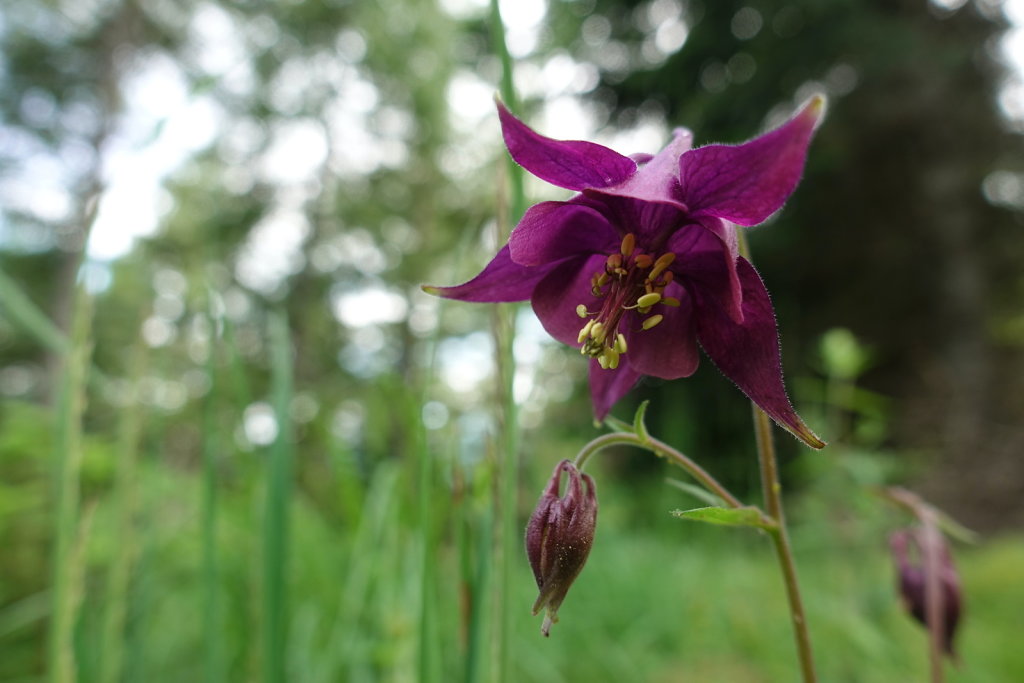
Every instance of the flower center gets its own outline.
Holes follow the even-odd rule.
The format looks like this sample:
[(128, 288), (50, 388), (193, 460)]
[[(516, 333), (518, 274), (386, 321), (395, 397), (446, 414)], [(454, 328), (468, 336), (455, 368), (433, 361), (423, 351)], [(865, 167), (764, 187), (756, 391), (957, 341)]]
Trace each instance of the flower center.
[[(588, 320), (579, 332), (578, 341), (581, 345), (581, 354), (595, 358), (603, 369), (614, 369), (618, 367), (621, 355), (627, 352), (626, 338), (618, 329), (625, 311), (632, 310), (645, 317), (657, 305), (680, 306), (679, 299), (664, 296), (664, 290), (673, 281), (673, 273), (667, 269), (675, 259), (675, 253), (667, 252), (657, 257), (644, 253), (636, 247), (635, 234), (629, 233), (623, 238), (619, 252), (611, 255), (607, 258), (603, 269), (594, 274), (591, 281), (593, 295), (601, 301), (600, 310), (590, 312), (584, 304), (577, 305), (577, 315)], [(642, 320), (641, 330), (649, 330), (660, 323), (664, 316), (657, 313)]]

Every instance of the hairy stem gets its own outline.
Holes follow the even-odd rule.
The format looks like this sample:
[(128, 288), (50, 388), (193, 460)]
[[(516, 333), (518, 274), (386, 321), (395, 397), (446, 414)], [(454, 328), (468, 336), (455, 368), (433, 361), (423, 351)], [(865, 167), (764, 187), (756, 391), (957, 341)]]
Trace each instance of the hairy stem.
[(766, 511), (775, 523), (775, 527), (770, 533), (785, 583), (800, 665), (804, 683), (813, 683), (817, 680), (809, 634), (796, 570), (785, 522), (777, 464), (770, 419), (759, 407), (753, 404), (753, 414), (757, 447)]
[(629, 432), (617, 432), (598, 437), (584, 446), (574, 459), (577, 468), (582, 469), (587, 460), (594, 454), (605, 448), (616, 445), (630, 445), (648, 450), (661, 457), (666, 457), (687, 472), (705, 488), (723, 500), (729, 507), (736, 508), (744, 507), (743, 503), (731, 493), (709, 473), (688, 457), (665, 443), (651, 437), (643, 437)]

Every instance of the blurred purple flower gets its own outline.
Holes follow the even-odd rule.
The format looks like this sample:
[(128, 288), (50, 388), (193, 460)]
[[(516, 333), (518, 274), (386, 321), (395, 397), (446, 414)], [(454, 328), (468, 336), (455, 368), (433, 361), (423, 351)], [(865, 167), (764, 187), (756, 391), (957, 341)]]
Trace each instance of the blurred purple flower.
[[(954, 638), (962, 610), (962, 599), (959, 577), (946, 544), (940, 532), (933, 529), (929, 535), (922, 529), (895, 531), (890, 537), (890, 548), (898, 571), (899, 591), (905, 607), (912, 617), (927, 628), (927, 563), (923, 557), (929, 548), (929, 538), (933, 540), (940, 588), (938, 605), (941, 616), (941, 631), (940, 636), (944, 653), (955, 659)], [(915, 564), (911, 563), (907, 547), (912, 541), (919, 561)]]
[[(562, 460), (556, 467), (527, 525), (525, 540), (527, 555), (540, 592), (533, 606), (533, 615), (544, 609), (546, 613), (541, 632), (547, 637), (552, 624), (557, 621), (557, 612), (571, 585), (582, 569), (590, 552), (595, 532), (598, 506), (595, 485), (591, 477), (581, 473), (570, 460)], [(561, 478), (563, 471), (569, 476), (564, 495), (559, 497)]]
[(815, 449), (824, 445), (794, 412), (783, 385), (776, 322), (768, 293), (753, 266), (738, 254), (737, 227), (759, 224), (780, 208), (795, 188), (803, 171), (807, 147), (824, 109), (824, 98), (817, 95), (783, 126), (741, 145), (710, 145), (692, 150), (692, 134), (677, 128), (669, 145), (656, 155), (637, 155), (634, 160), (593, 142), (553, 140), (536, 133), (498, 104), (505, 143), (514, 160), (538, 178), (578, 193), (567, 201), (546, 201), (530, 207), (507, 242), (480, 274), (462, 285), (423, 289), (448, 298), (478, 302), (529, 301), (549, 334), (590, 357), (590, 385), (595, 414), (601, 420), (644, 374), (670, 380), (691, 375), (699, 363), (698, 342), (719, 369), (779, 424)]

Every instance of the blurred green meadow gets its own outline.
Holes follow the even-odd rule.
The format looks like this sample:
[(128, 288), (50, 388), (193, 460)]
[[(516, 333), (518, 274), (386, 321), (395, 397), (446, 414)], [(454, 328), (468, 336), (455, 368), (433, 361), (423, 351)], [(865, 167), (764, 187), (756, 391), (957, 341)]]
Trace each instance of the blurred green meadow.
[[(554, 137), (595, 139), (625, 153), (658, 150), (678, 124), (693, 128), (697, 143), (743, 141), (774, 124), (813, 91), (828, 94), (831, 107), (812, 147), (804, 180), (785, 209), (749, 235), (753, 254), (776, 305), (787, 383), (795, 405), (830, 447), (812, 453), (777, 429), (789, 520), (821, 681), (860, 683), (927, 680), (927, 638), (900, 606), (886, 536), (911, 521), (877, 494), (888, 484), (910, 487), (978, 533), (976, 543), (952, 542), (966, 607), (948, 682), (1023, 681), (1024, 453), (1024, 151), (1019, 2), (906, 0), (747, 2), (685, 0), (538, 0), (492, 4), (483, 0), (283, 2), (8, 1), (0, 21), (0, 681), (233, 681), (652, 681), (793, 682), (798, 672), (782, 581), (767, 538), (753, 530), (706, 527), (670, 513), (705, 504), (686, 491), (686, 475), (644, 452), (615, 448), (590, 461), (601, 503), (595, 544), (547, 639), (530, 611), (537, 589), (522, 547), (522, 530), (554, 465), (596, 436), (580, 353), (549, 340), (526, 305), (479, 306), (430, 298), (419, 285), (462, 282), (485, 264), (528, 202), (566, 197), (508, 166), (491, 98), (498, 88), (529, 124)], [(646, 380), (612, 414), (625, 421), (647, 399), (649, 430), (700, 463), (748, 502), (760, 499), (749, 404), (707, 361), (692, 379)]]

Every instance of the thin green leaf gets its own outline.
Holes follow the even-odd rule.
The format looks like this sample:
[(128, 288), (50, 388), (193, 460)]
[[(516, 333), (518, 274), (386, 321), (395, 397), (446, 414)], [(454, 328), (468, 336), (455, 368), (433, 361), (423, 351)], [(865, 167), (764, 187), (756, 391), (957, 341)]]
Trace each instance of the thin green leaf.
[(689, 520), (727, 526), (742, 526), (753, 527), (771, 531), (775, 530), (775, 525), (763, 515), (761, 511), (754, 507), (747, 506), (739, 508), (708, 507), (686, 510), (676, 510), (671, 513), (675, 516)]
[(707, 504), (714, 507), (725, 508), (726, 504), (723, 499), (711, 492), (699, 486), (686, 482), (671, 478), (666, 478), (666, 482), (670, 485), (677, 488)]
[(978, 533), (966, 527), (943, 512), (933, 508), (936, 515), (936, 521), (939, 527), (946, 535), (959, 541), (971, 544), (976, 544), (980, 541), (980, 537)]
[(649, 435), (644, 420), (646, 410), (650, 401), (644, 400), (638, 407), (634, 417), (633, 429), (634, 433), (644, 441), (649, 441)]
[(634, 430), (633, 426), (626, 422), (613, 417), (609, 415), (603, 421), (603, 423), (595, 423), (598, 424), (602, 424), (615, 432), (634, 434)]

